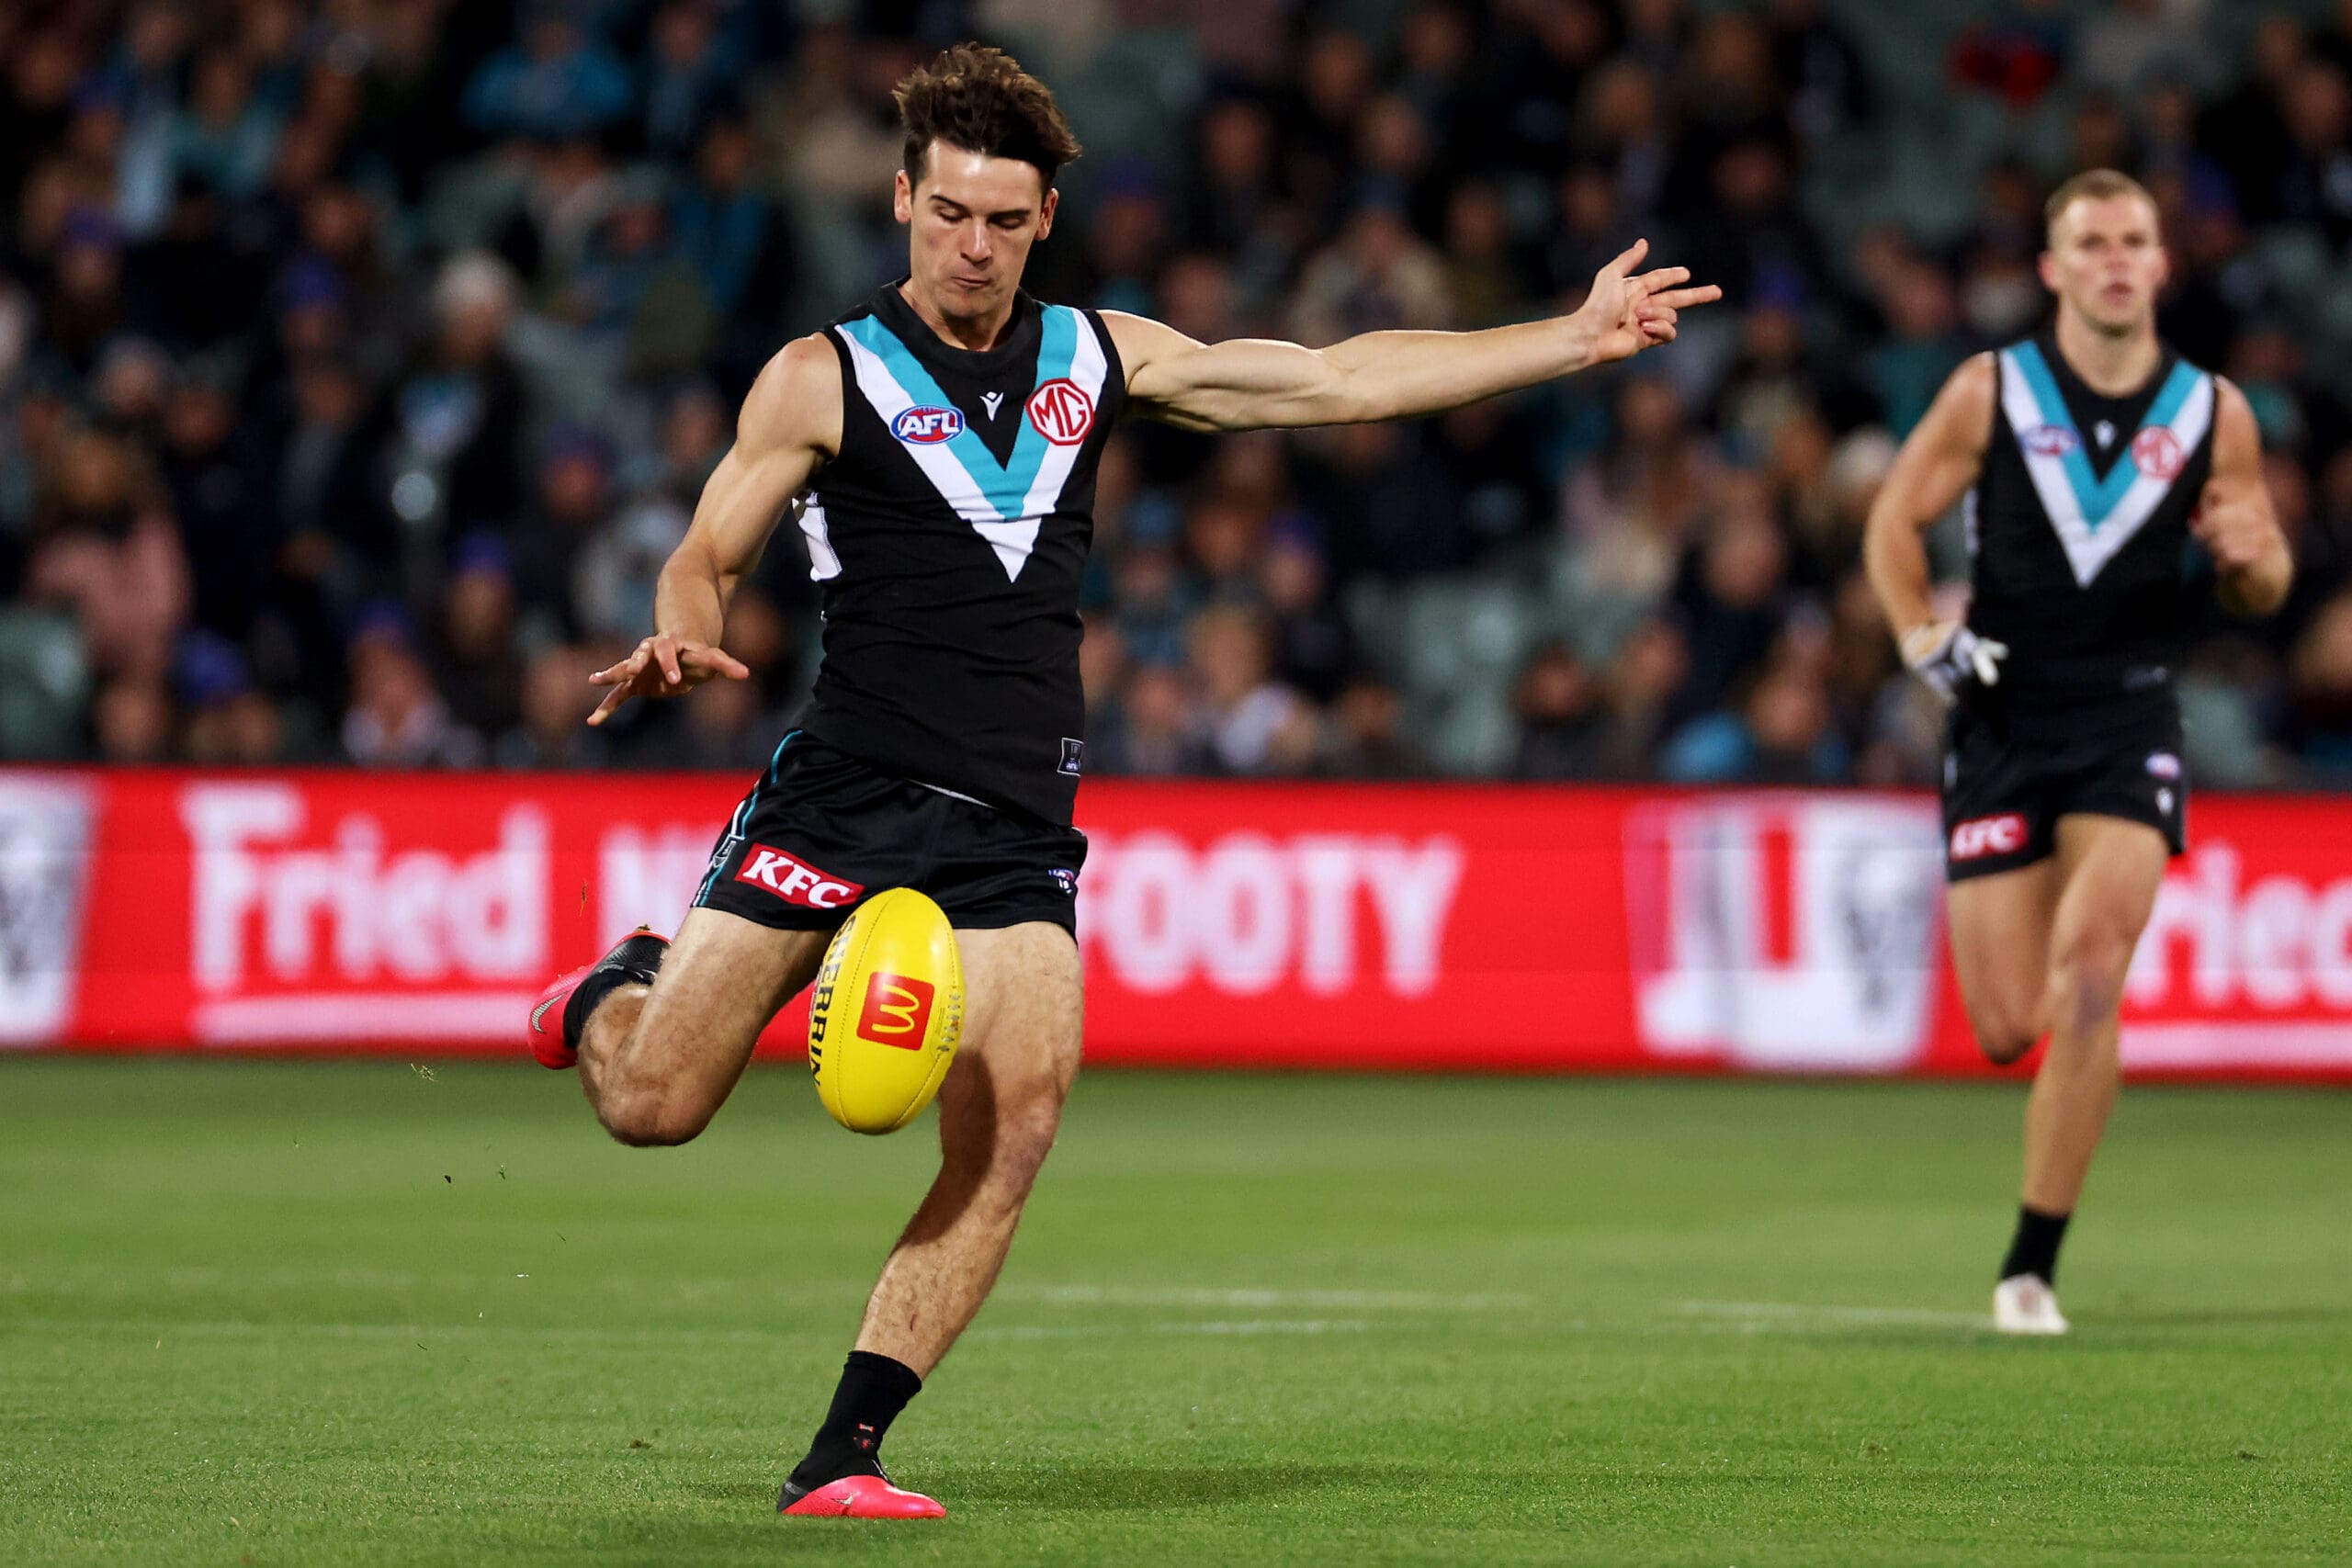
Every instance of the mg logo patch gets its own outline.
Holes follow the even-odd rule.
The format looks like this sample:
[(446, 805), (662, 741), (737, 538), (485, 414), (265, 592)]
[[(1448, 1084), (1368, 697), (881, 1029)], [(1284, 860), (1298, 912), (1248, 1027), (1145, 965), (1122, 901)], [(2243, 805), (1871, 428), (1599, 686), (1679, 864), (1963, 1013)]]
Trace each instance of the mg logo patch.
[(2167, 428), (2156, 426), (2142, 430), (2132, 440), (2131, 451), (2134, 465), (2143, 474), (2167, 483), (2177, 479), (2186, 467), (2186, 455), (2178, 438)]
[(892, 434), (903, 443), (913, 445), (933, 445), (951, 440), (965, 429), (965, 419), (959, 410), (933, 406), (920, 406), (904, 410), (892, 423)]
[(1031, 424), (1048, 441), (1058, 446), (1076, 446), (1084, 440), (1091, 428), (1095, 412), (1093, 400), (1087, 392), (1067, 378), (1057, 378), (1041, 385), (1032, 395), (1025, 408)]
[(933, 985), (920, 978), (878, 972), (870, 977), (855, 1032), (860, 1037), (876, 1043), (914, 1051), (922, 1045), (935, 996)]

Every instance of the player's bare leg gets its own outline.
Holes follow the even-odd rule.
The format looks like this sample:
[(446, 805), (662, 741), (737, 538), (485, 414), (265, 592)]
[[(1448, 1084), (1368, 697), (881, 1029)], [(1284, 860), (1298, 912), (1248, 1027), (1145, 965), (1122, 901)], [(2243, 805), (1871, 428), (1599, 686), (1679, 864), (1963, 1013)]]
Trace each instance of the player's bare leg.
[(920, 1517), (906, 1494), (882, 1495), (856, 1472), (880, 1474), (876, 1454), (891, 1421), (970, 1322), (996, 1281), (1032, 1186), (1057, 1133), (1060, 1111), (1080, 1067), (1083, 981), (1075, 943), (1060, 926), (1038, 921), (1001, 930), (957, 932), (967, 991), (967, 1036), (940, 1093), (942, 1168), (882, 1270), (826, 1423), (786, 1488), (784, 1506), (795, 1513), (842, 1512), (865, 1506)]
[(2134, 948), (2153, 909), (2169, 856), (2162, 835), (2143, 823), (2087, 815), (2061, 818), (2055, 832), (2064, 883), (2052, 930), (2044, 1010), (2050, 1025), (2050, 1046), (2028, 1101), (2022, 1201), (2029, 1208), (2052, 1214), (2072, 1213), (2120, 1087), (2119, 1012), (2123, 986)]
[(1992, 1061), (2005, 1065), (2024, 1056), (2045, 1032), (2052, 932), (2061, 886), (2058, 863), (2054, 856), (2015, 870), (1964, 879), (1951, 884), (1948, 899), (1951, 948), (1963, 1002), (1978, 1048)]
[(942, 1162), (940, 1173), (896, 1246), (869, 1300), (856, 1348), (894, 1358), (926, 1376), (976, 1314), (996, 1280), (1034, 1181), (1056, 1138), (1061, 1109), (1080, 1067), (1083, 986), (1075, 942), (1060, 927), (1040, 922), (1001, 930), (958, 932), (967, 989), (967, 1039), (940, 1091)]
[(635, 1145), (676, 1145), (701, 1132), (741, 1077), (762, 1030), (778, 1010), (815, 976), (831, 932), (775, 930), (719, 910), (690, 909), (652, 987), (628, 984), (612, 990), (583, 1024), (578, 1047), (581, 1083), (600, 1121), (617, 1141)]
[(2117, 1017), (2132, 952), (2149, 916), (2165, 866), (2165, 845), (2155, 829), (2124, 819), (2077, 814), (2059, 820), (2053, 856), (2018, 871), (1962, 881), (1951, 892), (1953, 951), (1962, 995), (1980, 1047), (1996, 1062), (2016, 1061), (2046, 1032), (2051, 1043), (2029, 1096), (2019, 1219), (1995, 1294), (1995, 1324), (2007, 1333), (2065, 1333), (2052, 1288), (2057, 1253), (2120, 1086)]

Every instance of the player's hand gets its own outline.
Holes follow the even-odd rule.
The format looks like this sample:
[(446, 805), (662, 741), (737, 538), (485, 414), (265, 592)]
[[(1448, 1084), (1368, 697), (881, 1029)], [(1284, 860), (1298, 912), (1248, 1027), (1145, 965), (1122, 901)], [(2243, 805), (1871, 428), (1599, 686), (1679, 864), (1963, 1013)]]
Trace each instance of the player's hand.
[(2259, 565), (2272, 547), (2276, 529), (2263, 508), (2250, 499), (2233, 495), (2222, 484), (2208, 482), (2190, 518), (2190, 531), (2212, 557), (2218, 570), (2225, 574), (2246, 570)]
[(612, 688), (586, 723), (599, 726), (633, 696), (658, 697), (679, 695), (716, 675), (740, 681), (751, 675), (748, 667), (718, 648), (660, 633), (644, 638), (628, 658), (590, 676), (590, 683)]
[(1679, 310), (1720, 299), (1722, 291), (1718, 286), (1690, 286), (1688, 268), (1669, 267), (1635, 275), (1632, 271), (1648, 254), (1648, 242), (1641, 239), (1596, 274), (1590, 292), (1575, 316), (1591, 334), (1591, 364), (1603, 364), (1628, 358), (1647, 346), (1674, 341)]
[(1962, 700), (1972, 684), (1988, 688), (1998, 683), (2001, 660), (2009, 654), (2006, 644), (1976, 636), (1962, 622), (1928, 622), (1907, 633), (1901, 640), (1901, 651), (1908, 668), (1947, 705)]

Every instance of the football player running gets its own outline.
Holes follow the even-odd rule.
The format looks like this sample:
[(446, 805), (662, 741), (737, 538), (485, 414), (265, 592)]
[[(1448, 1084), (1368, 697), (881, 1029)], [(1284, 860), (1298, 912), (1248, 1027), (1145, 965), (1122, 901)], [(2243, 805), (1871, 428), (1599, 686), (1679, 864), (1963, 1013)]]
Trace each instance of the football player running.
[(1046, 88), (1000, 51), (968, 45), (946, 51), (896, 89), (906, 140), (894, 213), (910, 230), (910, 272), (821, 332), (786, 344), (759, 376), (684, 538), (660, 575), (653, 635), (594, 680), (609, 689), (594, 724), (631, 698), (668, 696), (749, 671), (720, 647), (729, 595), (795, 507), (825, 604), (824, 656), (808, 713), (735, 812), (674, 942), (642, 932), (548, 988), (531, 1020), (533, 1050), (550, 1067), (577, 1064), (589, 1101), (611, 1135), (628, 1145), (677, 1145), (698, 1134), (739, 1080), (763, 1026), (815, 975), (831, 932), (865, 896), (904, 885), (933, 897), (956, 928), (967, 987), (964, 1044), (939, 1095), (942, 1168), (881, 1271), (828, 1414), (779, 1499), (787, 1514), (935, 1517), (939, 1504), (890, 1484), (877, 1458), (886, 1431), (976, 1313), (996, 1279), (1080, 1064), (1082, 996), (1073, 899), (1085, 841), (1069, 825), (1082, 755), (1079, 599), (1097, 465), (1113, 422), (1125, 412), (1199, 431), (1308, 426), (1425, 415), (1632, 355), (1676, 337), (1678, 311), (1718, 298), (1678, 267), (1636, 273), (1647, 246), (1638, 242), (1597, 275), (1586, 302), (1570, 315), (1476, 333), (1378, 332), (1317, 350), (1270, 340), (1204, 344), (1136, 316), (1039, 303), (1020, 288), (1026, 259), (1057, 221), (1056, 173), (1080, 151)]
[[(2187, 794), (2174, 676), (2210, 561), (2222, 604), (2240, 615), (2269, 615), (2288, 594), (2292, 563), (2262, 483), (2258, 430), (2245, 397), (2231, 383), (2183, 361), (2156, 333), (2155, 301), (2169, 269), (2153, 198), (2128, 176), (2102, 169), (2072, 177), (2050, 197), (2041, 276), (2058, 302), (2051, 328), (1962, 366), (1905, 443), (1867, 522), (1867, 570), (1908, 665), (1951, 705), (1941, 785), (1951, 943), (1962, 997), (1978, 1045), (1996, 1063), (2015, 1062), (2046, 1034), (2050, 1044), (2027, 1101), (2021, 1210), (1993, 1296), (1996, 1327), (2018, 1334), (2065, 1333), (2053, 1289), (2058, 1250), (2119, 1089), (2118, 1017), (2125, 975), (2171, 856), (2184, 851)], [(1921, 533), (1958, 501), (1964, 502), (1973, 589), (1964, 622), (1937, 616)]]

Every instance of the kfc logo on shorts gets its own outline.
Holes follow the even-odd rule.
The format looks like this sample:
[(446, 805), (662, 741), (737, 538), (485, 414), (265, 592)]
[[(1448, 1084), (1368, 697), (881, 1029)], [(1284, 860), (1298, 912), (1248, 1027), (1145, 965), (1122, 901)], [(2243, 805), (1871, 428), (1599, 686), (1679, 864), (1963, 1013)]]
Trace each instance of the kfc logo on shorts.
[(844, 909), (865, 891), (862, 885), (846, 882), (806, 864), (783, 851), (754, 843), (749, 846), (744, 863), (733, 880), (763, 888), (794, 906), (820, 910)]
[(1966, 861), (1991, 855), (2013, 853), (2027, 847), (2027, 825), (2022, 814), (2008, 813), (1961, 822), (1952, 829), (1950, 842), (1950, 855), (1953, 861)]
[(1068, 378), (1054, 378), (1036, 389), (1025, 406), (1030, 423), (1048, 441), (1058, 446), (1076, 446), (1083, 441), (1092, 427), (1095, 409), (1091, 396)]
[(2142, 430), (2133, 439), (2131, 450), (2135, 467), (2144, 475), (2167, 482), (2177, 479), (2185, 468), (2187, 458), (2179, 440), (2169, 428), (2158, 426)]
[(933, 985), (919, 978), (878, 972), (870, 978), (856, 1030), (857, 1036), (877, 1043), (910, 1050), (919, 1049), (923, 1043), (935, 996)]
[(2074, 431), (2065, 426), (2045, 423), (2028, 430), (2021, 438), (2025, 448), (2034, 455), (2048, 457), (2062, 457), (2080, 447), (2079, 438)]

